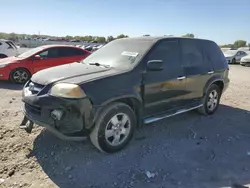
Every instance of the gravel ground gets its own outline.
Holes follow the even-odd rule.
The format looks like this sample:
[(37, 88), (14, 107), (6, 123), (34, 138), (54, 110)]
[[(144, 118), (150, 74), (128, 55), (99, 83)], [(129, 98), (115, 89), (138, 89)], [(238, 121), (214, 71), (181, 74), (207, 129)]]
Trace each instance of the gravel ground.
[(69, 142), (60, 140), (47, 131), (40, 127), (35, 127), (32, 133), (28, 134), (17, 128), (22, 118), (21, 105), (21, 86), (0, 82), (0, 94), (1, 98), (0, 109), (0, 187), (30, 187), (34, 188), (43, 187), (60, 187), (64, 188), (71, 187), (97, 188), (110, 187), (160, 188), (179, 187), (201, 188), (222, 187), (237, 187), (236, 184), (246, 185), (250, 183), (250, 123), (250, 68), (232, 65), (230, 69), (231, 84), (222, 99), (221, 104), (216, 114), (208, 117), (202, 116), (194, 112), (184, 114), (150, 125), (145, 126), (136, 132), (135, 138), (126, 149), (118, 153), (110, 155), (100, 153), (88, 142)]

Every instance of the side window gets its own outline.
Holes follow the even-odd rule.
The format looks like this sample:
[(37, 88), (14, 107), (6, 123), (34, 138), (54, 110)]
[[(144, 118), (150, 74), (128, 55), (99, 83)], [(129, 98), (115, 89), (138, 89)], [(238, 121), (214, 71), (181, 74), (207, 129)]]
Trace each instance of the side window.
[(37, 55), (40, 55), (41, 59), (56, 58), (58, 58), (59, 57), (58, 52), (58, 48), (53, 48), (46, 50), (42, 52), (39, 54)]
[(181, 42), (182, 46), (182, 59), (185, 67), (198, 67), (203, 65), (203, 57), (201, 49), (199, 46), (198, 41), (194, 40), (184, 40), (184, 38)]
[(180, 62), (180, 56), (179, 45), (177, 40), (173, 41), (168, 40), (165, 40), (158, 42), (153, 48), (151, 52), (150, 51), (146, 58), (146, 62), (152, 60), (162, 60), (164, 64), (164, 70), (156, 73), (148, 73), (153, 75), (158, 74), (164, 76), (164, 78), (169, 78), (169, 79), (173, 78), (177, 78), (178, 76), (182, 75), (182, 68)]
[(44, 59), (48, 57), (48, 50), (47, 50), (45, 51), (44, 51), (39, 54), (38, 55), (42, 58), (40, 59)]
[(213, 66), (213, 69), (219, 70), (223, 70), (227, 65), (227, 62), (225, 57), (218, 45), (214, 42), (210, 41), (205, 41), (207, 42), (203, 42), (202, 46), (204, 57), (204, 62)]
[(75, 49), (76, 53), (76, 55), (85, 55), (85, 51), (79, 49)]
[(0, 47), (2, 45), (1, 41), (0, 43)]
[(69, 57), (81, 55), (84, 55), (84, 52), (78, 49), (72, 48), (63, 47), (59, 49), (59, 50), (60, 57)]
[(207, 73), (212, 67), (213, 66), (205, 61), (204, 62), (203, 56), (202, 45), (202, 41), (191, 39), (183, 39), (181, 40), (182, 52), (182, 62), (185, 68), (186, 74), (189, 75), (197, 75)]
[(164, 63), (164, 67), (168, 68), (170, 65), (174, 65), (175, 64), (179, 66), (179, 56), (178, 41), (160, 41), (153, 49), (148, 56), (147, 61), (154, 60), (162, 60)]
[(242, 51), (241, 50), (241, 55), (246, 55), (246, 52)]

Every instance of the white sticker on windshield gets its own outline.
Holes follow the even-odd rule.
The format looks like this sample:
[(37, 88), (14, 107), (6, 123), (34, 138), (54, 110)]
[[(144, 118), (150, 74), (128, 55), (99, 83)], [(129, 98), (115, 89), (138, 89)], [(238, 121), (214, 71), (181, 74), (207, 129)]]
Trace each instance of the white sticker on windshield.
[(122, 55), (128, 56), (137, 57), (139, 53), (135, 52), (133, 52), (123, 51), (121, 55)]

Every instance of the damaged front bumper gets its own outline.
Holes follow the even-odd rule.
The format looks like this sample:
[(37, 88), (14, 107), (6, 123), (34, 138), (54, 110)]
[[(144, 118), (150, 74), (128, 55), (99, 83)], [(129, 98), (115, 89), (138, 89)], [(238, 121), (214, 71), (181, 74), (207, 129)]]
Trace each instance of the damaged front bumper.
[(23, 106), (24, 118), (20, 126), (21, 129), (25, 129), (29, 134), (33, 127), (33, 123), (44, 127), (61, 139), (75, 141), (80, 141), (86, 139), (90, 132), (90, 128), (92, 127), (93, 123), (94, 115), (92, 105), (88, 98), (78, 99), (69, 99), (54, 97), (47, 94), (42, 95), (35, 95), (23, 96), (24, 108)]

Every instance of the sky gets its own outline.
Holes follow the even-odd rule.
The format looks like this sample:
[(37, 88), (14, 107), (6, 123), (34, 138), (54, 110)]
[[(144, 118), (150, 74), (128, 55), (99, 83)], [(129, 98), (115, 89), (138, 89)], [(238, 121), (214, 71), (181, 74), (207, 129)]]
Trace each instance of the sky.
[(68, 35), (75, 36), (93, 35), (94, 36), (107, 36), (111, 35), (116, 36), (123, 33), (132, 37), (147, 34), (154, 36), (169, 35), (174, 35), (179, 36), (188, 33), (193, 33), (196, 37), (209, 39), (221, 44), (233, 43), (236, 40), (241, 39), (250, 42), (250, 0), (1, 0), (1, 15), (4, 17), (1, 19), (0, 32), (10, 32), (32, 34), (41, 34), (59, 36), (64, 36)]

